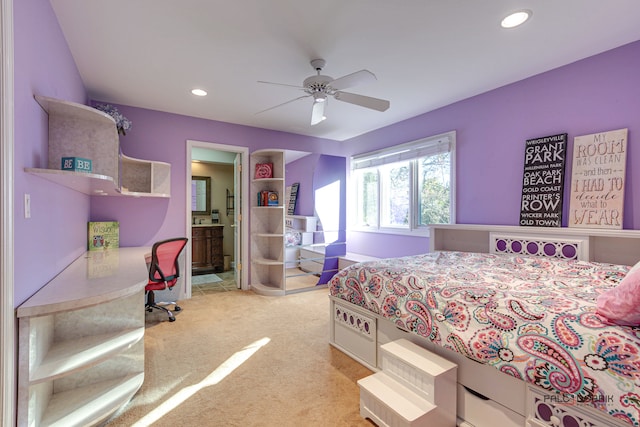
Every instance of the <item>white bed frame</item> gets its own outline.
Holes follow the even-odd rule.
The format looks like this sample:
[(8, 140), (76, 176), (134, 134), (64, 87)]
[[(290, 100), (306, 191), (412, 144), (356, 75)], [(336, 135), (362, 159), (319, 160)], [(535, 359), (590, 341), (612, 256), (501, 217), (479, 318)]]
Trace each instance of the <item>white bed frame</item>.
[[(492, 367), (475, 362), (459, 354), (433, 344), (423, 338), (398, 328), (388, 320), (336, 297), (331, 297), (331, 317), (330, 344), (376, 372), (380, 369), (380, 346), (396, 339), (404, 338), (448, 359), (458, 365), (458, 425), (467, 427), (522, 426), (530, 427), (565, 426), (565, 418), (571, 418), (579, 427), (613, 426), (628, 427), (627, 423), (622, 423), (601, 412), (585, 406), (570, 406), (551, 401), (547, 392), (535, 386), (501, 373)], [(627, 265), (633, 265), (640, 261), (640, 230), (619, 230), (469, 225), (432, 225), (430, 239), (430, 251), (459, 251), (489, 253), (511, 253), (568, 258)], [(549, 410), (552, 414), (550, 422), (544, 419), (549, 417)]]

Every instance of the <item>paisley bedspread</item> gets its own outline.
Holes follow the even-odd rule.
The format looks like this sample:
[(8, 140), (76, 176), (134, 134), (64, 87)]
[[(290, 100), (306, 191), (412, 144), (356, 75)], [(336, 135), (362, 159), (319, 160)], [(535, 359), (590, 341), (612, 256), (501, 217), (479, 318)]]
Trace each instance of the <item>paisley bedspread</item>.
[(562, 393), (562, 401), (591, 406), (636, 426), (640, 417), (640, 327), (610, 326), (596, 311), (596, 297), (602, 292), (618, 284), (630, 267), (579, 261), (571, 261), (549, 258), (455, 252), (437, 252), (429, 254), (355, 264), (339, 272), (329, 283), (330, 294), (387, 318), (401, 328), (412, 332), (476, 361), (493, 366), (504, 373), (534, 384), (547, 390)]

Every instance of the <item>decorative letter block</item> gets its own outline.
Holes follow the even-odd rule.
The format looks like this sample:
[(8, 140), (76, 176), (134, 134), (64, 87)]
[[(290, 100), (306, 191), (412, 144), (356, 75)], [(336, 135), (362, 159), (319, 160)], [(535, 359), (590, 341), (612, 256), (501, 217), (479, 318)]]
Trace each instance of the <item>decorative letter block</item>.
[(91, 173), (92, 171), (92, 160), (87, 159), (78, 157), (62, 157), (61, 162), (61, 169), (64, 170)]

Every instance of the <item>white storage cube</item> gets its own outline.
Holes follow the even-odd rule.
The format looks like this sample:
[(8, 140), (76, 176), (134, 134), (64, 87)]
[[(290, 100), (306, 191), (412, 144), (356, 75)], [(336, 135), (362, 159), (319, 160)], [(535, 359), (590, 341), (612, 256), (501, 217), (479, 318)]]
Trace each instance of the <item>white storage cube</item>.
[(436, 407), (426, 399), (408, 390), (401, 384), (383, 372), (380, 372), (357, 381), (360, 388), (360, 412), (362, 417), (370, 419), (380, 426), (416, 427), (423, 426), (441, 426), (443, 420), (437, 421)]
[(387, 426), (436, 427), (454, 427), (456, 423), (456, 389), (457, 365), (405, 339), (400, 339), (385, 344), (380, 347), (382, 359), (382, 371), (359, 381), (361, 396), (361, 415), (381, 425)]
[(405, 339), (401, 339), (381, 345), (382, 363), (383, 371), (401, 380), (418, 393), (429, 399), (436, 399), (435, 391), (436, 387), (440, 393), (450, 396), (456, 394), (456, 375), (457, 365)]
[(313, 240), (313, 233), (311, 232), (302, 232), (301, 235), (301, 240), (300, 245), (310, 245), (314, 243)]
[(308, 216), (300, 216), (288, 215), (285, 219), (285, 223), (286, 227), (297, 230), (305, 232), (312, 232), (316, 231), (317, 227), (317, 218)]

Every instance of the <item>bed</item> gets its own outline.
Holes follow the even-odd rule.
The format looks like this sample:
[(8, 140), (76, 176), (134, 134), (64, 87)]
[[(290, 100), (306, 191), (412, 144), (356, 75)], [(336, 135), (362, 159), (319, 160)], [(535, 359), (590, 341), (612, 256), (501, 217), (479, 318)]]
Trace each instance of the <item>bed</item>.
[(523, 228), (500, 226), (456, 225), (432, 227), (429, 252), (423, 255), (358, 263), (341, 270), (329, 283), (332, 321), (331, 344), (377, 371), (379, 346), (395, 339), (406, 338), (458, 364), (458, 419), (477, 427), (485, 425), (508, 425), (585, 427), (639, 425), (640, 409), (640, 353), (640, 327), (612, 325), (596, 312), (596, 297), (619, 285), (640, 258), (640, 231)]

